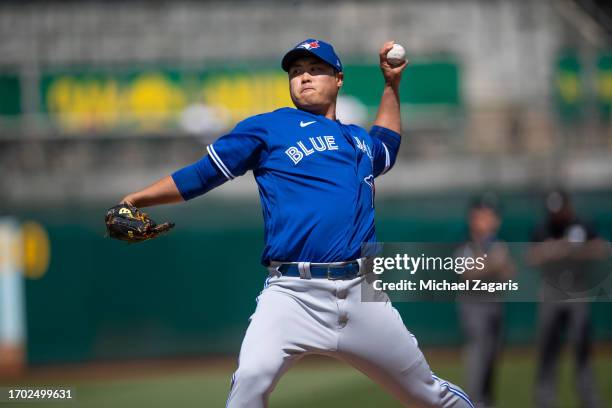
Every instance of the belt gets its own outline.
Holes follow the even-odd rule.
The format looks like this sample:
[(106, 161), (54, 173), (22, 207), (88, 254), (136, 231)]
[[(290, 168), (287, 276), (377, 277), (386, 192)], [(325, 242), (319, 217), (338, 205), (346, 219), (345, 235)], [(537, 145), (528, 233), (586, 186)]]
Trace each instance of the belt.
[(298, 277), (305, 279), (309, 279), (313, 278), (318, 279), (341, 280), (346, 280), (353, 279), (361, 275), (361, 259), (353, 261), (329, 263), (294, 262), (288, 263), (272, 262), (271, 269), (279, 273), (283, 276)]

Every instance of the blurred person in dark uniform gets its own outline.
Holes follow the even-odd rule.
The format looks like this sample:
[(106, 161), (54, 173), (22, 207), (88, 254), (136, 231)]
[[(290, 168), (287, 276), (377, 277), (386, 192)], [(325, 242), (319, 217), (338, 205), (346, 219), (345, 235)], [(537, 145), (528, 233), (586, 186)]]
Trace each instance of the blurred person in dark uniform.
[(535, 230), (533, 237), (534, 245), (530, 248), (527, 259), (530, 264), (538, 267), (541, 273), (541, 280), (539, 294), (540, 300), (538, 314), (538, 363), (535, 395), (537, 408), (557, 407), (556, 394), (556, 372), (562, 346), (563, 332), (567, 329), (568, 339), (573, 347), (575, 362), (575, 379), (577, 391), (584, 408), (602, 407), (596, 391), (595, 379), (590, 362), (591, 349), (590, 326), (590, 303), (581, 295), (593, 288), (593, 262), (606, 257), (607, 244), (599, 238), (593, 227), (583, 221), (577, 216), (568, 194), (560, 189), (549, 193), (546, 197), (545, 203), (547, 216), (545, 222)]
[[(478, 291), (462, 293), (458, 298), (458, 306), (462, 325), (466, 338), (465, 351), (468, 385), (468, 391), (476, 407), (490, 407), (494, 405), (493, 388), (497, 360), (501, 350), (501, 339), (504, 310), (503, 298), (497, 293)], [(497, 237), (501, 222), (500, 212), (497, 197), (491, 194), (485, 194), (476, 198), (471, 202), (468, 213), (468, 238), (457, 252), (457, 256), (468, 257), (488, 256), (483, 270), (473, 269), (467, 270), (460, 276), (464, 279), (472, 281), (477, 279), (486, 282), (499, 282), (508, 281), (515, 273), (515, 267), (510, 257), (507, 245)]]

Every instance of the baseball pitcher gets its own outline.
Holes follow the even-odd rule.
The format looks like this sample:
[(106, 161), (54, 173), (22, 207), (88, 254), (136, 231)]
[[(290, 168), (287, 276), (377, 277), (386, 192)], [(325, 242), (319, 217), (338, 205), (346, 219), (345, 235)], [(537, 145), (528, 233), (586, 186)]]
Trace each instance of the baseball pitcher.
[[(232, 378), (227, 407), (266, 408), (269, 396), (282, 375), (300, 358), (309, 354), (329, 355), (346, 362), (369, 376), (405, 405), (411, 407), (473, 407), (468, 398), (460, 388), (433, 375), (414, 337), (405, 327), (398, 312), (389, 302), (361, 302), (361, 283), (366, 278), (360, 254), (362, 243), (376, 242), (374, 216), (374, 179), (393, 168), (400, 144), (400, 113), (399, 90), (400, 80), (407, 63), (392, 67), (386, 55), (394, 46), (391, 40), (380, 48), (380, 66), (385, 82), (379, 109), (373, 126), (369, 132), (361, 127), (340, 122), (336, 117), (336, 102), (344, 77), (342, 64), (330, 43), (310, 38), (298, 44), (283, 57), (281, 66), (288, 74), (290, 94), (296, 108), (285, 108), (244, 119), (230, 132), (207, 147), (207, 155), (197, 162), (179, 170), (144, 189), (126, 196), (120, 203), (129, 210), (114, 209), (112, 214), (130, 213), (140, 207), (190, 200), (251, 170), (258, 185), (265, 225), (265, 246), (262, 257), (268, 276), (242, 343), (237, 369)], [(148, 223), (130, 232), (137, 237), (141, 228), (145, 239), (155, 236), (161, 229), (153, 223)]]

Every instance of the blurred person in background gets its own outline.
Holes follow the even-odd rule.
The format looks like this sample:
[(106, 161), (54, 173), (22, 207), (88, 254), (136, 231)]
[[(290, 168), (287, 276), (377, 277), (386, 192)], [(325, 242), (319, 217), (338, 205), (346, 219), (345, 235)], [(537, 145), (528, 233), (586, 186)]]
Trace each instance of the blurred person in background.
[[(500, 352), (504, 307), (503, 300), (497, 292), (492, 293), (480, 291), (462, 292), (458, 299), (458, 307), (462, 325), (466, 338), (465, 351), (468, 393), (473, 398), (475, 407), (490, 407), (494, 405), (493, 387), (497, 362)], [(487, 254), (486, 266), (483, 270), (473, 269), (465, 271), (461, 276), (465, 280), (479, 280), (489, 282), (497, 282), (508, 281), (516, 272), (506, 244), (497, 237), (501, 222), (500, 212), (497, 197), (491, 194), (484, 194), (473, 199), (467, 215), (468, 229), (468, 239), (457, 251), (459, 257), (478, 257)]]
[(595, 229), (578, 217), (568, 194), (560, 190), (554, 190), (545, 197), (546, 219), (534, 232), (533, 237), (534, 244), (529, 250), (527, 260), (531, 265), (538, 267), (541, 273), (541, 280), (539, 293), (540, 299), (538, 314), (538, 363), (535, 395), (537, 408), (546, 408), (558, 406), (555, 400), (556, 392), (556, 372), (561, 350), (563, 332), (568, 328), (568, 339), (573, 346), (575, 361), (575, 379), (577, 391), (583, 406), (587, 408), (601, 407), (601, 401), (597, 394), (594, 374), (591, 367), (590, 303), (582, 299), (580, 294), (585, 292), (592, 284), (594, 261), (606, 258), (607, 244), (599, 238)]

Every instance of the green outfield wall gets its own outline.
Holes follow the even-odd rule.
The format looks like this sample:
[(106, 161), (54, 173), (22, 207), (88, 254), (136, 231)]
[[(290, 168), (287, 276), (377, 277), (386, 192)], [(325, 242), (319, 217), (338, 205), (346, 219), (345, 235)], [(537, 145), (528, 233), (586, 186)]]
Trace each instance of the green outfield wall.
[(21, 114), (21, 84), (18, 75), (14, 73), (8, 73), (0, 70), (0, 118), (13, 117)]
[[(46, 273), (39, 278), (26, 280), (28, 357), (33, 364), (100, 359), (155, 357), (192, 354), (219, 354), (236, 353), (267, 272), (258, 264), (263, 242), (261, 210), (257, 201), (224, 200), (203, 197), (188, 203), (151, 209), (151, 213), (158, 220), (173, 219), (177, 225), (171, 233), (159, 239), (135, 245), (112, 241), (104, 236), (103, 215), (108, 204), (39, 209), (23, 207), (9, 211), (23, 220), (33, 220), (42, 224), (49, 234), (51, 249), (50, 263)], [(456, 242), (463, 240), (465, 232), (464, 214), (470, 194), (462, 192), (425, 196), (391, 196), (377, 201), (377, 220), (378, 236), (381, 241)], [(418, 337), (421, 345), (458, 345), (462, 340), (455, 303), (397, 303), (405, 323)], [(507, 193), (501, 195), (504, 208), (504, 222), (500, 235), (508, 241), (527, 241), (534, 226), (542, 214), (540, 194)], [(536, 304), (531, 303), (507, 304), (506, 336), (508, 343), (527, 344), (534, 340)], [(602, 234), (609, 240), (612, 236), (612, 192), (592, 192), (575, 196), (578, 209), (596, 224)], [(612, 340), (611, 303), (593, 304), (594, 334), (597, 340)]]

